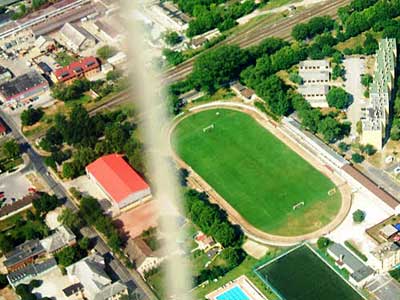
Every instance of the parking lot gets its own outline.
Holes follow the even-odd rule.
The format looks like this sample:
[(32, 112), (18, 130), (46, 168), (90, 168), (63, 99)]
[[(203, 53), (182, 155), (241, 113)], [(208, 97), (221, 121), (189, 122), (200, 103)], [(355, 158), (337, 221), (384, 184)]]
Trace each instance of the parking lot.
[(345, 68), (346, 72), (345, 90), (352, 95), (353, 99), (353, 103), (349, 107), (347, 112), (347, 116), (349, 120), (352, 124), (351, 131), (351, 136), (356, 136), (356, 123), (360, 120), (362, 111), (361, 112), (361, 108), (365, 106), (366, 102), (363, 94), (364, 92), (364, 88), (361, 83), (361, 76), (365, 71), (364, 59), (358, 58), (353, 57), (345, 59), (343, 63)]
[(7, 174), (0, 175), (0, 192), (4, 193), (4, 197), (5, 201), (4, 204), (10, 204), (23, 197), (28, 194), (28, 189), (32, 186), (30, 182), (25, 175), (26, 174), (24, 170), (18, 171), (9, 175)]
[(399, 299), (400, 291), (400, 286), (398, 282), (397, 282), (387, 274), (384, 274), (376, 276), (375, 280), (369, 284), (368, 283), (367, 290), (374, 294), (378, 300), (397, 300)]

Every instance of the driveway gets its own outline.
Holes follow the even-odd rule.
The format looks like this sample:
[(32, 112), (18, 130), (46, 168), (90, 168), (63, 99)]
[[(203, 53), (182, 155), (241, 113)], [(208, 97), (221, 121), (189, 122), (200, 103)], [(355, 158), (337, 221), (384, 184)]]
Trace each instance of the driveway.
[(352, 124), (351, 131), (351, 135), (356, 136), (356, 123), (360, 120), (361, 116), (361, 108), (365, 106), (366, 102), (363, 94), (365, 89), (361, 83), (361, 76), (365, 71), (365, 67), (364, 60), (357, 58), (346, 58), (343, 63), (346, 71), (346, 79), (344, 87), (347, 92), (353, 96), (353, 102), (348, 109), (347, 113), (347, 117)]

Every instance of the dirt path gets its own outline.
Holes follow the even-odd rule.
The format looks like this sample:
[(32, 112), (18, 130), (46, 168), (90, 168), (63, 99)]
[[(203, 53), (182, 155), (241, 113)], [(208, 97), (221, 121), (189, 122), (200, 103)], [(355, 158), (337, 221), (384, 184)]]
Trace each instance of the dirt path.
[(333, 173), (329, 167), (311, 155), (290, 139), (282, 132), (283, 128), (276, 122), (270, 119), (265, 115), (259, 112), (253, 107), (248, 105), (230, 102), (214, 102), (195, 107), (188, 113), (175, 120), (170, 128), (169, 135), (169, 141), (171, 141), (171, 134), (179, 122), (193, 114), (205, 110), (220, 108), (226, 108), (241, 111), (253, 117), (256, 121), (273, 134), (318, 170), (329, 178), (336, 185), (340, 192), (342, 197), (341, 207), (334, 220), (325, 226), (313, 232), (296, 236), (282, 236), (270, 234), (257, 228), (252, 225), (245, 219), (220, 195), (188, 165), (172, 150), (171, 151), (175, 159), (181, 167), (188, 169), (190, 173), (188, 180), (189, 186), (195, 189), (206, 192), (209, 196), (211, 202), (216, 203), (222, 207), (227, 213), (231, 222), (240, 225), (244, 232), (249, 238), (264, 244), (280, 246), (284, 246), (293, 245), (308, 240), (313, 240), (323, 235), (328, 234), (341, 224), (349, 212), (351, 205), (351, 189), (347, 183), (339, 177)]

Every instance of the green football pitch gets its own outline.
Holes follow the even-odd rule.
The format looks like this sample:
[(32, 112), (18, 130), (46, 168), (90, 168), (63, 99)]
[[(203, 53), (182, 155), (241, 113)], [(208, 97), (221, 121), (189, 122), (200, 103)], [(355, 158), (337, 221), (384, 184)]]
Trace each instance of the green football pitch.
[(336, 273), (323, 261), (306, 246), (300, 247), (256, 270), (258, 274), (266, 284), (274, 290), (282, 299), (291, 300), (362, 300), (363, 298)]
[[(329, 223), (336, 216), (341, 204), (341, 197), (339, 191), (327, 194), (336, 187), (331, 181), (260, 125), (251, 117), (244, 113), (228, 109), (213, 109), (194, 114), (184, 119), (178, 124), (173, 133), (173, 146), (179, 156), (189, 165), (223, 197), (250, 223), (257, 228), (269, 233), (287, 236), (293, 236), (311, 232)], [(213, 129), (203, 130), (213, 124)], [(292, 208), (297, 204), (297, 209)]]

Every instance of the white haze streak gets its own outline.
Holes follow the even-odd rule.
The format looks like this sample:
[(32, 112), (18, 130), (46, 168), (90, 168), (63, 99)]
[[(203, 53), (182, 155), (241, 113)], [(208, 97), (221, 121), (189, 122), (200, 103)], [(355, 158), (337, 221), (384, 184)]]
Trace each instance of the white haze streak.
[[(151, 52), (144, 40), (143, 27), (133, 20), (128, 20), (127, 31), (130, 63), (129, 61), (129, 69), (132, 74), (131, 85), (134, 92), (133, 101), (140, 115), (145, 117), (139, 125), (146, 147), (146, 158), (152, 185), (153, 195), (158, 204), (160, 215), (160, 227), (165, 239), (165, 252), (171, 256), (167, 261), (166, 274), (164, 280), (166, 290), (168, 295), (174, 295), (174, 299), (183, 300), (190, 300), (191, 298), (188, 292), (191, 287), (191, 273), (180, 255), (170, 255), (179, 251), (177, 242), (182, 235), (178, 227), (176, 215), (177, 210), (183, 211), (178, 190), (178, 181), (169, 161), (171, 157), (167, 132), (163, 129), (169, 122), (165, 100), (159, 91), (161, 76), (146, 66), (145, 62), (149, 61), (147, 54)], [(133, 9), (139, 9), (137, 0), (128, 0), (122, 5), (123, 11), (132, 16)]]

